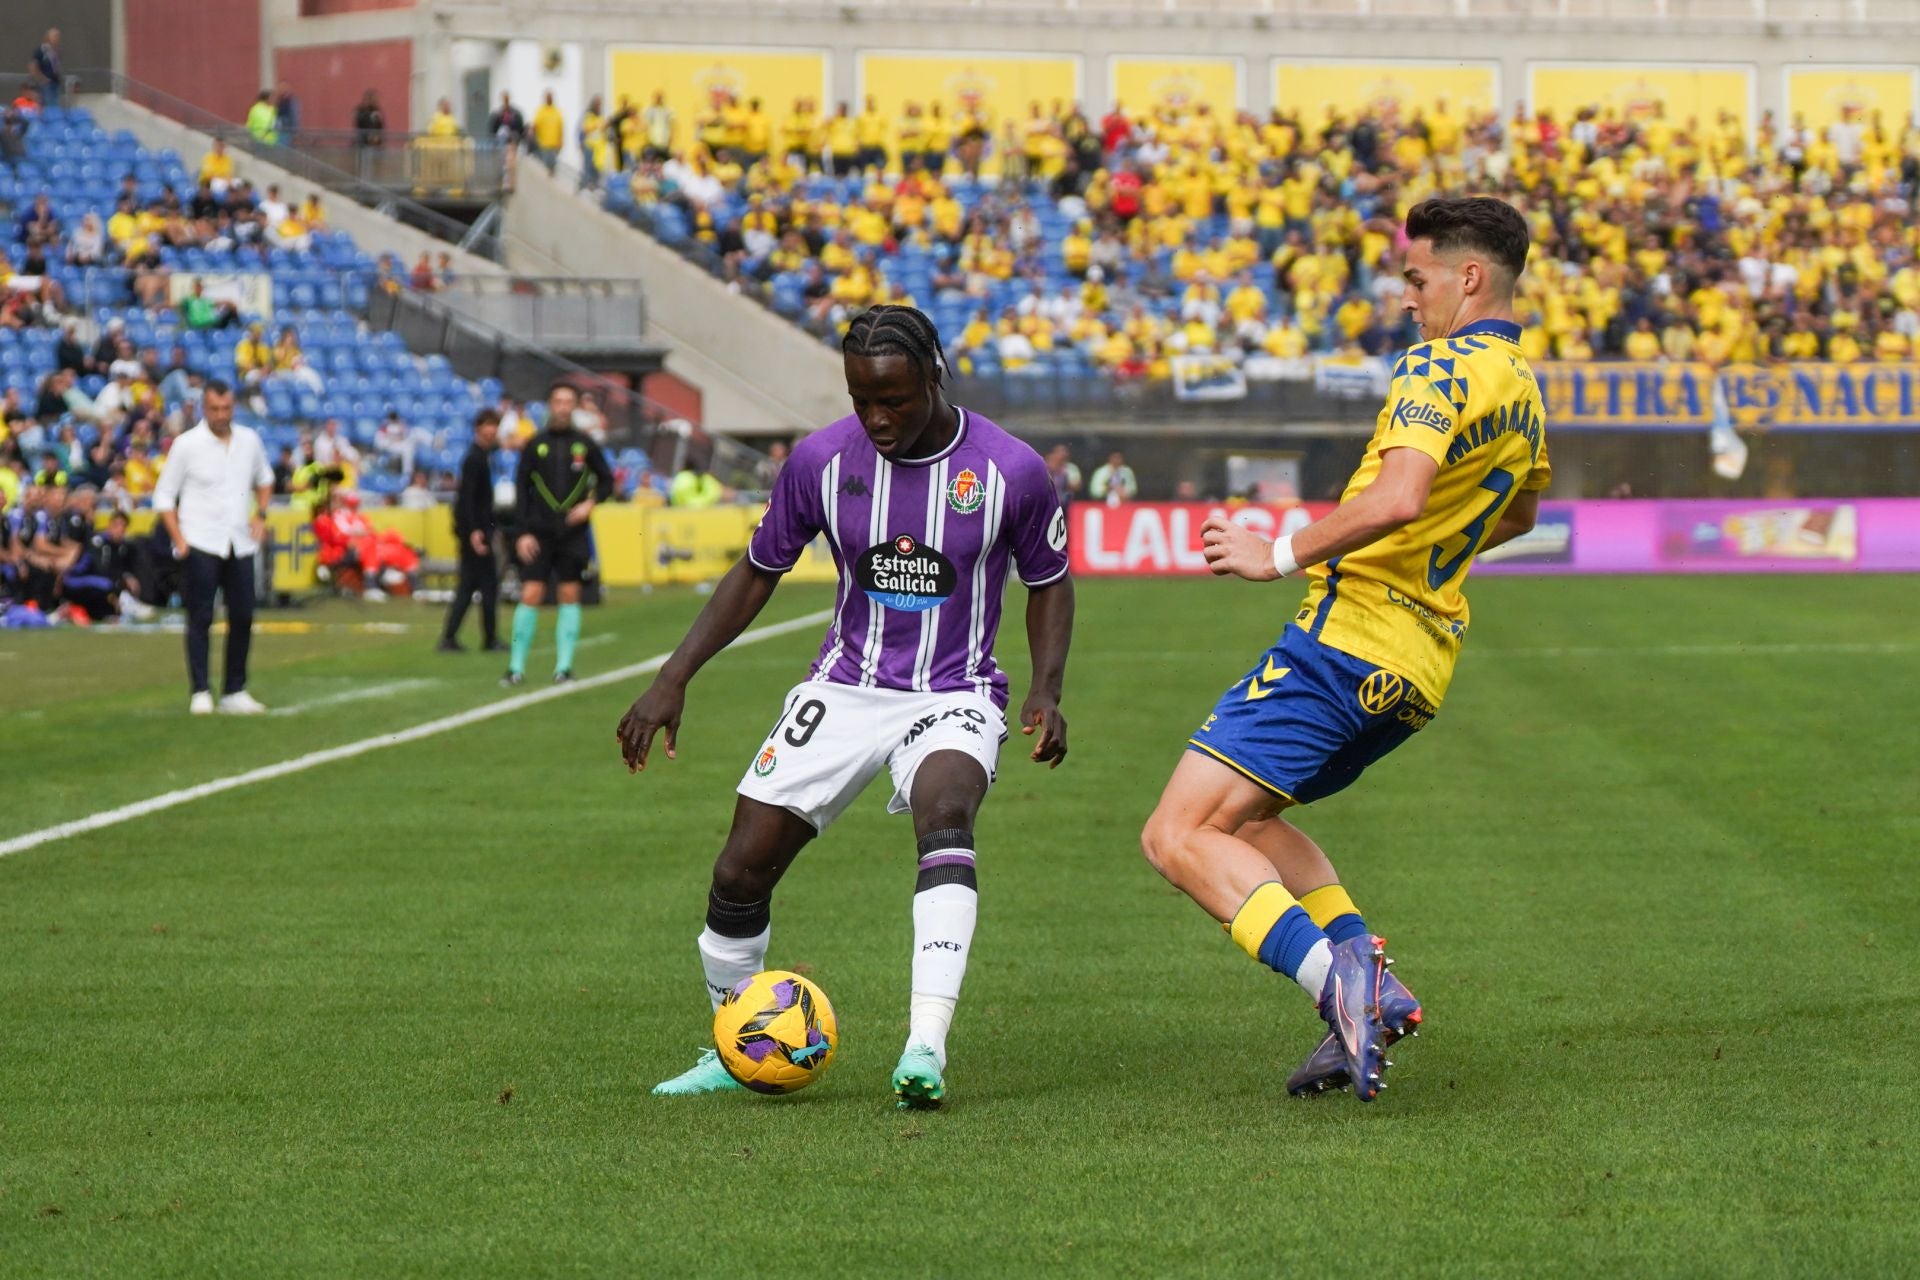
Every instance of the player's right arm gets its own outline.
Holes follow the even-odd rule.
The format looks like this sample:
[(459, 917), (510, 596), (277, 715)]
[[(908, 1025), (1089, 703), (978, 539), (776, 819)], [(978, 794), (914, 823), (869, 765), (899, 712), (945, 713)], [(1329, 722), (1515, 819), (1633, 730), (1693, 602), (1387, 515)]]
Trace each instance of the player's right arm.
[[(1394, 447), (1382, 453), (1380, 472), (1367, 488), (1323, 518), (1292, 535), (1291, 550), (1298, 568), (1320, 563), (1365, 547), (1416, 519), (1424, 509), (1439, 465), (1431, 456), (1414, 448)], [(1274, 555), (1273, 542), (1217, 513), (1203, 525), (1203, 551), (1212, 572), (1218, 576), (1233, 575), (1255, 581), (1269, 581), (1282, 576)]]
[(632, 705), (619, 724), (616, 735), (629, 773), (644, 770), (654, 736), (664, 729), (666, 756), (676, 758), (677, 734), (683, 717), (686, 687), (704, 664), (741, 634), (761, 612), (783, 575), (759, 568), (743, 557), (723, 578), (683, 640), (657, 674), (651, 685)]
[(676, 758), (677, 733), (683, 716), (686, 686), (705, 663), (739, 636), (762, 610), (784, 574), (795, 565), (813, 537), (824, 527), (815, 456), (803, 443), (776, 480), (768, 509), (742, 558), (726, 574), (684, 638), (648, 688), (621, 719), (616, 735), (630, 773), (644, 769), (654, 735), (664, 730), (667, 758)]
[(1464, 382), (1452, 378), (1450, 365), (1416, 362), (1410, 352), (1393, 381), (1372, 447), (1379, 451), (1380, 471), (1364, 491), (1277, 545), (1222, 517), (1212, 517), (1203, 528), (1204, 554), (1215, 575), (1231, 574), (1257, 581), (1268, 581), (1363, 548), (1420, 517), (1436, 476), (1463, 424)]

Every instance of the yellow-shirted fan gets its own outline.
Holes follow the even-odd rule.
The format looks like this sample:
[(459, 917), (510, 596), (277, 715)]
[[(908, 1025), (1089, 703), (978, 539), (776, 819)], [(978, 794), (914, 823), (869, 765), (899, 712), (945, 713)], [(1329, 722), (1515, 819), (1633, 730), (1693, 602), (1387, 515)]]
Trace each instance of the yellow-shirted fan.
[(765, 971), (742, 981), (724, 999), (715, 1014), (714, 1037), (720, 1060), (733, 1078), (749, 1089), (768, 1095), (796, 1092), (817, 1080), (831, 1061), (839, 1039), (834, 1011), (823, 992), (808, 980), (790, 971)]

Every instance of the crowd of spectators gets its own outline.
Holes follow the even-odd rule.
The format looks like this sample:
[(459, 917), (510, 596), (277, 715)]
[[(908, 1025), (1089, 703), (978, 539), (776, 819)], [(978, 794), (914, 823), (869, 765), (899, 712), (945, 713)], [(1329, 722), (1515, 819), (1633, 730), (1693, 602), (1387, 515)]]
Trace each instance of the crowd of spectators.
[(831, 338), (869, 304), (903, 301), (963, 318), (949, 338), (958, 363), (1014, 372), (1070, 349), (1089, 367), (1122, 377), (1164, 378), (1183, 352), (1293, 361), (1312, 354), (1383, 355), (1415, 339), (1401, 312), (1396, 256), (1405, 209), (1431, 194), (1497, 194), (1524, 209), (1535, 239), (1518, 306), (1531, 359), (1913, 361), (1920, 332), (1920, 126), (1853, 112), (1823, 130), (1762, 116), (1750, 137), (1736, 118), (1674, 121), (1658, 108), (1645, 115), (1460, 112), (1443, 102), (1311, 121), (1286, 111), (1221, 117), (1204, 103), (1089, 118), (1070, 103), (1038, 104), (997, 124), (987, 109), (944, 115), (937, 102), (888, 121), (869, 98), (864, 112), (820, 115), (806, 99), (777, 121), (757, 102), (724, 101), (696, 122), (684, 146), (664, 105), (587, 116), (589, 153), (625, 187), (608, 201), (643, 210), (668, 208), (718, 274), (778, 301)]
[[(359, 558), (380, 564), (370, 586), (406, 568), (403, 555), (361, 556), (355, 490), (380, 475), (379, 493), (402, 508), (428, 509), (444, 502), (452, 477), (446, 461), (466, 440), (440, 416), (429, 429), (391, 406), (375, 431), (319, 416), (297, 429), (286, 425), (289, 388), (321, 397), (339, 361), (309, 361), (296, 327), (255, 311), (245, 288), (210, 291), (204, 272), (183, 264), (216, 258), (225, 273), (273, 275), (327, 227), (318, 197), (296, 203), (243, 177), (226, 145), (215, 140), (192, 179), (160, 181), (129, 171), (81, 204), (18, 191), (0, 251), (0, 329), (7, 329), (9, 382), (0, 402), (0, 622), (141, 616), (176, 593), (170, 549), (159, 536), (128, 539), (128, 527), (141, 528), (173, 443), (198, 421), (208, 378), (231, 379), (245, 415), (280, 424), (293, 438), (274, 447), (274, 489)], [(626, 500), (698, 507), (734, 501), (771, 483), (785, 452), (777, 448), (757, 478), (717, 477), (694, 461), (667, 475), (642, 451), (615, 453), (617, 493)], [(495, 479), (509, 483), (521, 445), (538, 429), (542, 408), (501, 396), (489, 409), (502, 423)], [(379, 264), (380, 287), (437, 290), (454, 282), (452, 255), (443, 252), (406, 270), (390, 256)], [(262, 96), (253, 131), (283, 138), (299, 126), (295, 98), (285, 85)], [(558, 152), (557, 113), (549, 97), (523, 135), (544, 161)], [(604, 441), (609, 418), (597, 392), (584, 389), (575, 420), (586, 435)], [(5, 121), (21, 156), (28, 154), (38, 103), (12, 103)], [(385, 128), (371, 93), (355, 118), (364, 137)], [(120, 302), (97, 308), (96, 279), (81, 269), (104, 272)], [(499, 128), (519, 133), (511, 100), (503, 97)], [(36, 372), (31, 384), (19, 380), (24, 355)], [(67, 298), (62, 279), (84, 296)]]

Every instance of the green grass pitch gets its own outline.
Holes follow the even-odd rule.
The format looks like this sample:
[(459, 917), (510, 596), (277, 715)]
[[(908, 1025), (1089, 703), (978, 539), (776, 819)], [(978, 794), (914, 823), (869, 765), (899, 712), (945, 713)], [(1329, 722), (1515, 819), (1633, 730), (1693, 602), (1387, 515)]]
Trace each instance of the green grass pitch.
[[(1072, 759), (1047, 774), (1010, 747), (979, 827), (983, 910), (941, 1114), (896, 1114), (886, 1081), (905, 1032), (913, 838), (876, 788), (798, 863), (776, 897), (772, 964), (807, 967), (837, 1006), (844, 1043), (823, 1082), (792, 1099), (653, 1100), (646, 1088), (689, 1064), (708, 1023), (693, 942), (736, 781), (817, 641), (811, 630), (722, 656), (694, 686), (679, 759), (629, 778), (612, 730), (639, 683), (579, 695), (0, 858), (0, 1272), (10, 1276), (939, 1275), (1911, 1275), (1920, 1246), (1920, 996), (1920, 755), (1915, 578), (1481, 580), (1468, 652), (1442, 715), (1353, 789), (1303, 814), (1427, 1007), (1430, 1031), (1403, 1050), (1380, 1103), (1286, 1099), (1281, 1081), (1319, 1034), (1304, 998), (1249, 960), (1138, 857), (1136, 834), (1188, 732), (1292, 612), (1295, 590), (1208, 582), (1084, 583), (1067, 699)], [(499, 699), (494, 657), (431, 655), (435, 610), (314, 606), (257, 640), (256, 692), (297, 715), (189, 721), (177, 636), (0, 635), (0, 838)], [(667, 592), (589, 612), (583, 674), (669, 650), (700, 598)], [(1022, 693), (1026, 661), (1016, 594), (1001, 651)], [(763, 622), (823, 607), (824, 588), (781, 592)]]

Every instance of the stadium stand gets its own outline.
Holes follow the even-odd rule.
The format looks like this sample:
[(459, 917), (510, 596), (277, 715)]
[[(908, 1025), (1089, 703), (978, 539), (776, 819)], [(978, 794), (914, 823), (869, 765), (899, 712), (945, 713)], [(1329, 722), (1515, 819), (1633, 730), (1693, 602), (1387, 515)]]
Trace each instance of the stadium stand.
[[(300, 209), (276, 207), (272, 190), (255, 192), (217, 150), (195, 174), (175, 151), (150, 152), (126, 131), (108, 135), (85, 110), (51, 108), (26, 122), (26, 155), (0, 172), (0, 205), (8, 209), (4, 314), (0, 314), (0, 386), (10, 397), (8, 433), (28, 461), (49, 450), (115, 496), (139, 502), (141, 483), (127, 484), (125, 463), (136, 440), (162, 457), (166, 440), (190, 423), (194, 389), (208, 377), (224, 377), (247, 389), (239, 419), (261, 431), (271, 453), (302, 449), (330, 418), (362, 455), (410, 464), (367, 467), (357, 480), (362, 491), (388, 500), (398, 496), (418, 469), (438, 487), (457, 469), (475, 411), (502, 398), (498, 382), (460, 379), (441, 354), (415, 355), (396, 332), (371, 332), (358, 319), (370, 291), (433, 286), (391, 258), (374, 259), (343, 232), (329, 229), (317, 200)], [(270, 305), (256, 314), (238, 314), (230, 298), (218, 307), (192, 286), (173, 291), (179, 305), (166, 305), (173, 278), (219, 284), (264, 274)], [(130, 346), (126, 401), (107, 393), (120, 342)], [(406, 427), (406, 452), (378, 449), (382, 427), (396, 420)], [(47, 398), (49, 378), (63, 368), (75, 375), (61, 408)], [(624, 459), (635, 482), (651, 479), (645, 455)], [(545, 410), (535, 403), (523, 411), (537, 425)]]
[(1034, 103), (1004, 119), (957, 120), (942, 150), (916, 151), (924, 121), (891, 123), (892, 164), (852, 172), (835, 163), (830, 123), (810, 117), (805, 150), (744, 165), (726, 129), (746, 120), (737, 103), (720, 104), (694, 128), (695, 146), (670, 156), (602, 154), (605, 206), (831, 342), (865, 305), (900, 300), (927, 307), (950, 339), (959, 368), (974, 375), (1165, 380), (1177, 354), (1230, 354), (1255, 378), (1309, 356), (1382, 355), (1414, 340), (1397, 307), (1400, 284), (1391, 264), (1404, 210), (1427, 195), (1467, 190), (1503, 194), (1528, 212), (1536, 242), (1521, 307), (1530, 359), (1911, 361), (1920, 332), (1920, 237), (1911, 218), (1920, 181), (1920, 128), (1913, 122), (1851, 117), (1821, 132), (1763, 117), (1750, 140), (1731, 116), (1709, 122), (1621, 117), (1610, 111), (1464, 116), (1440, 101), (1410, 112), (1307, 121), (1284, 112), (1222, 120), (1200, 105), (1090, 120), (1070, 106)]

